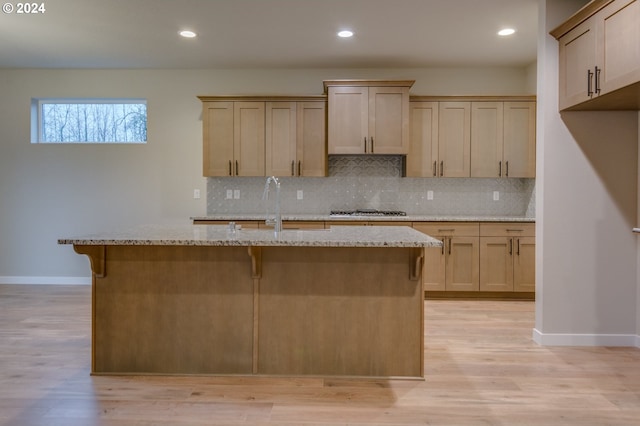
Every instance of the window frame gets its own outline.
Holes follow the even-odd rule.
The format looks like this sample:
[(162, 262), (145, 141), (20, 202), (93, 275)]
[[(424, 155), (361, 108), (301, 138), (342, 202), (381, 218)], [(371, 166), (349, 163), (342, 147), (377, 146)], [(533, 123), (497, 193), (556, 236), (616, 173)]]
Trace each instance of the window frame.
[[(89, 97), (85, 98), (77, 97), (70, 98), (62, 97), (57, 97), (53, 98), (32, 98), (31, 103), (31, 144), (80, 144), (84, 145), (91, 144), (106, 145), (104, 144), (127, 145), (145, 145), (148, 141), (148, 101), (144, 98), (101, 98)], [(111, 104), (115, 105), (128, 104), (140, 104), (145, 106), (145, 126), (146, 128), (144, 141), (45, 141), (43, 137), (44, 133), (43, 124), (43, 107), (50, 104), (62, 104), (66, 105), (83, 104), (94, 104), (98, 105)]]

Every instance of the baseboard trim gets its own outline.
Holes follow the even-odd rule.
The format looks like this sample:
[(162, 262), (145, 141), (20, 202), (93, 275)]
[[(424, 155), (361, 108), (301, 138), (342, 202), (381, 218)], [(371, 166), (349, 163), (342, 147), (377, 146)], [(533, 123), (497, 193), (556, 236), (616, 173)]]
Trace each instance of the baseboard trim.
[(631, 334), (576, 334), (554, 333), (542, 333), (538, 330), (533, 328), (533, 341), (542, 346), (598, 346), (621, 347), (640, 347), (640, 336)]
[(0, 276), (0, 284), (36, 285), (91, 285), (91, 277), (63, 277), (57, 276), (53, 277), (39, 276)]

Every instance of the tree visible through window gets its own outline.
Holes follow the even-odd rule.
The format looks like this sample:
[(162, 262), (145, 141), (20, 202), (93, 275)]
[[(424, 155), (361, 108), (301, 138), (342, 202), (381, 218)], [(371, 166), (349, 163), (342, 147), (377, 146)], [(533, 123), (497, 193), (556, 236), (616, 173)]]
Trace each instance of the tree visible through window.
[(143, 143), (147, 142), (147, 111), (146, 100), (125, 100), (121, 99), (107, 100), (64, 100), (37, 100), (38, 132), (38, 142), (49, 143)]

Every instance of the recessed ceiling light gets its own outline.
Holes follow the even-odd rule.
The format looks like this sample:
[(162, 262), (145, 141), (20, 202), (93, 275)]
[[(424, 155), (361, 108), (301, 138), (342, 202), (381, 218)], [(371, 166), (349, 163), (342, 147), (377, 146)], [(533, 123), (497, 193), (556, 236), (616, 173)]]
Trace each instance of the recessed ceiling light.
[(506, 36), (511, 35), (515, 33), (515, 29), (509, 28), (505, 28), (501, 30), (496, 33), (501, 36)]
[(198, 35), (194, 32), (189, 30), (183, 30), (178, 33), (183, 37), (188, 38), (193, 38), (197, 36)]
[(353, 32), (349, 30), (345, 30), (338, 32), (337, 35), (342, 38), (348, 38), (353, 36)]

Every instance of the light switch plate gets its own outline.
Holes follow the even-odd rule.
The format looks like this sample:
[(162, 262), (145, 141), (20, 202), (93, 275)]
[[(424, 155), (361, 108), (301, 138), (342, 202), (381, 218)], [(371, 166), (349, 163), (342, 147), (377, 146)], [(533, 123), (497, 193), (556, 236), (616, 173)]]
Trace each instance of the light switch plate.
[(193, 196), (194, 199), (200, 199), (201, 196), (200, 191), (199, 189), (194, 189)]
[(500, 197), (499, 192), (500, 191), (494, 191), (493, 194), (493, 199), (494, 201), (498, 201)]
[(434, 198), (434, 194), (432, 190), (428, 190), (427, 193), (427, 200), (433, 200)]
[(303, 190), (297, 190), (297, 200), (303, 200)]
[(226, 199), (232, 199), (233, 197), (233, 190), (229, 189), (227, 189), (226, 192)]
[(236, 199), (240, 199), (240, 191), (239, 189), (235, 189), (233, 192), (233, 198)]

